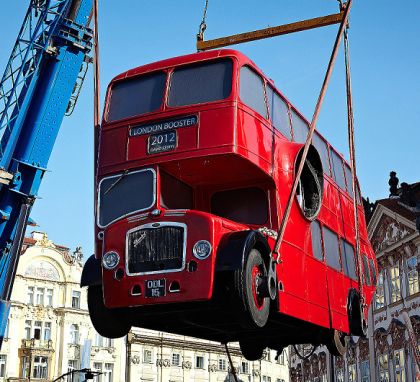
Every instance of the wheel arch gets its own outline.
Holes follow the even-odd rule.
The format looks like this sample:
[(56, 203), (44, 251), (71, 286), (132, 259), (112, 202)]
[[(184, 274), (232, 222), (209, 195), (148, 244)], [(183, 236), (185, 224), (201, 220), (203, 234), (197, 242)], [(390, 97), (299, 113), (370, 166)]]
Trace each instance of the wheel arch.
[(88, 258), (83, 268), (81, 277), (80, 286), (83, 287), (97, 285), (102, 285), (102, 271), (101, 264), (100, 260), (96, 259), (94, 255), (93, 255)]
[(265, 237), (258, 230), (251, 230), (249, 231), (241, 231), (225, 235), (218, 248), (216, 258), (216, 272), (225, 271), (233, 271), (243, 268), (246, 258), (253, 247), (260, 252), (267, 267), (269, 263), (271, 250)]

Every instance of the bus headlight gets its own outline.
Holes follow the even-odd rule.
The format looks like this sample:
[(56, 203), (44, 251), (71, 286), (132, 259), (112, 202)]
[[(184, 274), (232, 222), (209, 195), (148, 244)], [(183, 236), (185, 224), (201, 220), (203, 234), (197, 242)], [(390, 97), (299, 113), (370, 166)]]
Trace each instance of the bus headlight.
[(114, 268), (118, 265), (120, 260), (120, 256), (115, 252), (113, 251), (109, 251), (111, 252), (108, 252), (103, 255), (102, 262), (104, 268), (110, 270)]
[(212, 248), (211, 244), (208, 241), (204, 240), (200, 240), (195, 243), (195, 244), (193, 248), (193, 253), (196, 258), (202, 260), (206, 258), (210, 255)]

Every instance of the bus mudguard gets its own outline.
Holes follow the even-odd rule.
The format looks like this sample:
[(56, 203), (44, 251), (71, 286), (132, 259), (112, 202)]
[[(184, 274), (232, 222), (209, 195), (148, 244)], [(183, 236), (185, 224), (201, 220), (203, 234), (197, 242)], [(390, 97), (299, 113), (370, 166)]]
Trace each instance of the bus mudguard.
[(83, 268), (80, 285), (81, 287), (97, 285), (102, 285), (102, 278), (101, 261), (97, 259), (93, 255), (88, 258)]
[(253, 230), (249, 231), (241, 231), (225, 235), (221, 241), (217, 252), (216, 263), (216, 272), (223, 271), (232, 271), (242, 268), (246, 257), (253, 248), (258, 249), (262, 255), (266, 263), (267, 267), (269, 266), (271, 250), (264, 236), (258, 231)]

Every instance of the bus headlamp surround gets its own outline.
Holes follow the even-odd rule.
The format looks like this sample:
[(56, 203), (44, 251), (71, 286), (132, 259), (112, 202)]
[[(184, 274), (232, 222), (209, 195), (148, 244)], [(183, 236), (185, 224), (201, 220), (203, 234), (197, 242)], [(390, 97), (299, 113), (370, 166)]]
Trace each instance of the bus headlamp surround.
[(119, 263), (120, 260), (120, 256), (114, 251), (109, 251), (103, 255), (102, 262), (104, 268), (108, 270), (114, 269)]
[(200, 240), (195, 243), (195, 244), (193, 248), (193, 253), (196, 258), (200, 260), (206, 259), (211, 253), (212, 249), (211, 243), (205, 240)]

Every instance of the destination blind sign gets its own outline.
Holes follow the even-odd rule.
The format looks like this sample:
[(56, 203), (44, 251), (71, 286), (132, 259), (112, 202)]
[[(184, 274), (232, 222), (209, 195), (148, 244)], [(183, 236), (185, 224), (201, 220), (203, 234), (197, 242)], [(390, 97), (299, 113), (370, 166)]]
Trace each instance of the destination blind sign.
[(175, 129), (194, 126), (198, 124), (198, 117), (194, 115), (190, 116), (168, 120), (136, 126), (131, 128), (129, 132), (130, 137), (138, 136), (142, 135), (159, 133), (169, 131)]

